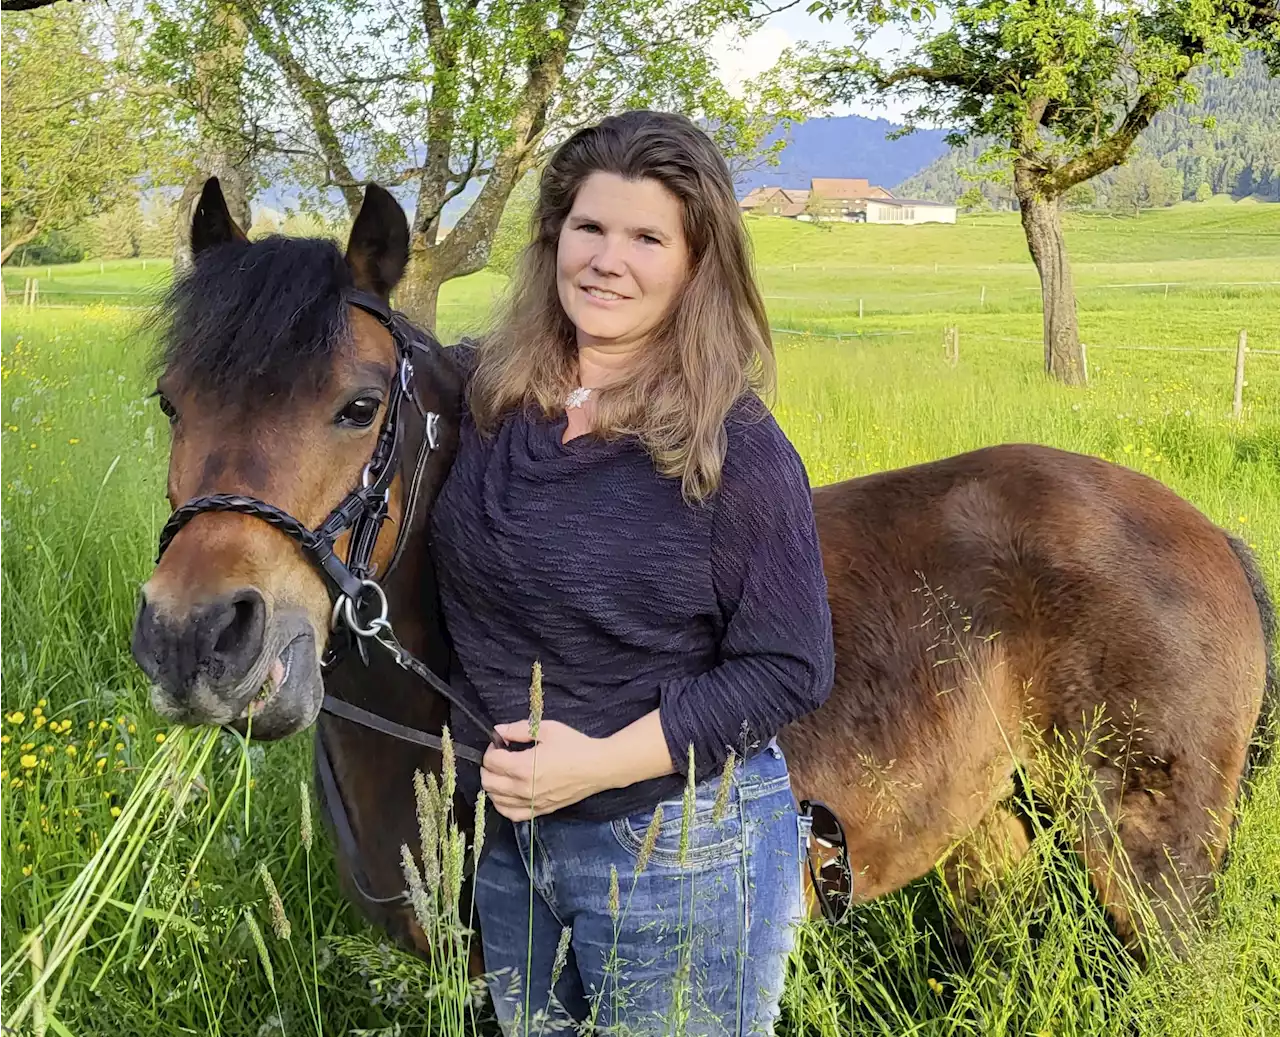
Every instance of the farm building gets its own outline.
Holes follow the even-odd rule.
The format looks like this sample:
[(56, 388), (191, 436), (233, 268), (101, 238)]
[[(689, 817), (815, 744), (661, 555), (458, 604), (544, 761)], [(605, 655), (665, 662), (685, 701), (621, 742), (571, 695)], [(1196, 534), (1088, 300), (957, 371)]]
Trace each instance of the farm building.
[(863, 218), (864, 222), (909, 225), (928, 223), (956, 223), (957, 207), (953, 204), (948, 204), (925, 200), (887, 198), (887, 199), (867, 199)]
[(754, 189), (738, 202), (741, 212), (752, 212), (759, 215), (781, 216), (794, 218), (804, 213), (811, 191), (803, 189), (787, 189), (767, 186)]
[(768, 186), (753, 189), (738, 203), (741, 211), (758, 215), (777, 216), (806, 222), (814, 220), (848, 222), (863, 222), (908, 225), (931, 222), (955, 223), (956, 205), (923, 200), (895, 198), (889, 190), (871, 183), (865, 178), (812, 178), (808, 190)]

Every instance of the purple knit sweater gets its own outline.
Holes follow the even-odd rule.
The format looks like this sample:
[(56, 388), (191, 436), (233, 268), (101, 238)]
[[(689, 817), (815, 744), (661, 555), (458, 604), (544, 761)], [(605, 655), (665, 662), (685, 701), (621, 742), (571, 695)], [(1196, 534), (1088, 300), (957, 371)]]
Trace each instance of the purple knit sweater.
[[(741, 757), (756, 752), (787, 723), (824, 703), (834, 677), (831, 622), (807, 476), (797, 453), (759, 399), (747, 396), (726, 419), (728, 443), (720, 491), (698, 507), (683, 502), (678, 481), (658, 474), (643, 447), (632, 437), (608, 442), (591, 434), (561, 443), (566, 421), (525, 413), (509, 415), (492, 438), (481, 438), (468, 412), (463, 418), (457, 457), (433, 508), (431, 538), (442, 602), (458, 663), (451, 683), (500, 723), (527, 718), (532, 663), (542, 660), (545, 716), (595, 737), (610, 735), (657, 708), (671, 757), (681, 773), (597, 794), (559, 813), (596, 822), (623, 816), (680, 793), (692, 744), (698, 781), (719, 772), (731, 748)], [(474, 745), (485, 741), (454, 716), (455, 736)]]

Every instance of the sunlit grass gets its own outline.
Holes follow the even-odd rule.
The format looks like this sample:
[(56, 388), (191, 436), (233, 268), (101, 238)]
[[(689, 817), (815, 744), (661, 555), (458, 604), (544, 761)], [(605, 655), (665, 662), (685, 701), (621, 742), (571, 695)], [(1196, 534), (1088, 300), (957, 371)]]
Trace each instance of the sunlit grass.
[[(777, 336), (781, 384), (775, 411), (818, 484), (936, 458), (995, 442), (1039, 442), (1099, 455), (1154, 475), (1253, 546), (1273, 587), (1280, 587), (1280, 356), (1249, 356), (1244, 417), (1231, 417), (1233, 354), (1115, 350), (1115, 345), (1209, 345), (1231, 350), (1242, 326), (1256, 349), (1280, 348), (1280, 288), (1089, 289), (1116, 281), (1280, 280), (1280, 225), (1261, 207), (1215, 210), (1200, 223), (1182, 214), (1070, 227), (1092, 378), (1089, 389), (1065, 390), (1041, 376), (1035, 291), (1002, 302), (994, 286), (1035, 287), (1015, 226), (1002, 216), (912, 239), (902, 228), (754, 227), (766, 294), (827, 294), (826, 302), (770, 300), (773, 323), (811, 334)], [(141, 313), (100, 306), (27, 312), (10, 302), (3, 315), (2, 397), (3, 649), (0, 938), (6, 962), (102, 845), (163, 735), (127, 646), (138, 586), (153, 565), (155, 535), (163, 521), (167, 430), (143, 373), (150, 346), (138, 331)], [(1137, 972), (1116, 952), (1103, 920), (1051, 838), (973, 910), (958, 916), (935, 876), (860, 910), (852, 936), (811, 926), (793, 966), (782, 1031), (789, 1034), (1263, 1034), (1280, 1031), (1280, 958), (1275, 891), (1280, 881), (1280, 770), (1261, 775), (1216, 893), (1218, 910), (1187, 961)], [(74, 1034), (219, 1034), (436, 1032), (474, 1018), (455, 1003), (467, 985), (382, 946), (340, 893), (326, 839), (304, 847), (298, 816), (298, 784), (310, 782), (310, 741), (303, 737), (247, 750), (254, 783), (248, 828), (238, 810), (218, 827), (191, 879), (190, 893), (144, 967), (137, 964), (161, 928), (152, 914), (137, 921), (137, 946), (99, 977), (143, 878), (103, 911), (56, 1004), (56, 1021)], [(481, 323), (502, 280), (485, 274), (446, 287), (440, 325), (445, 340)], [(156, 875), (151, 906), (170, 903), (210, 826), (206, 823), (175, 834), (173, 864)], [(205, 768), (216, 788), (228, 788), (241, 761), (239, 746), (223, 736)], [(287, 940), (275, 932), (258, 862), (267, 867), (292, 925)], [(961, 327), (960, 365), (943, 363), (942, 328)], [(958, 956), (947, 941), (950, 918), (961, 917), (968, 952)], [(789, 259), (848, 270), (790, 272)], [(963, 289), (963, 304), (929, 292)], [(833, 341), (822, 330), (864, 336)], [(866, 292), (860, 322), (855, 288)]]

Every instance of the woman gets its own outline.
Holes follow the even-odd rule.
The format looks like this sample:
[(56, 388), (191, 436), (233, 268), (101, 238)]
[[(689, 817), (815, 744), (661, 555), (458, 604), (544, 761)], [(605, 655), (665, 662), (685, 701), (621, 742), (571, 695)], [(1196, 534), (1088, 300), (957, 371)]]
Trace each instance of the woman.
[(799, 821), (776, 731), (826, 700), (832, 681), (831, 623), (806, 474), (800, 459), (759, 398), (775, 377), (769, 332), (727, 166), (709, 139), (683, 116), (631, 111), (579, 132), (558, 149), (542, 176), (533, 230), (506, 314), (483, 343), (462, 353), (470, 381), (457, 458), (433, 509), (433, 542), (446, 620), (457, 656), (459, 689), (481, 701), (510, 743), (529, 743), (531, 666), (540, 662), (543, 701), (535, 748), (487, 749), (480, 782), (505, 821), (489, 835), (476, 879), (476, 901), (494, 1004), (507, 1033), (536, 1012), (635, 1033), (669, 1031), (677, 1017), (688, 1034), (768, 1033), (773, 1028), (802, 897)]

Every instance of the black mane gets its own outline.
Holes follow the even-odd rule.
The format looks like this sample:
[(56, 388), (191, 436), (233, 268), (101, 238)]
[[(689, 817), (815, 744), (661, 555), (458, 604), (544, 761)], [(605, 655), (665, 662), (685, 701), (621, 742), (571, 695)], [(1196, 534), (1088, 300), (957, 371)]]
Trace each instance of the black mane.
[(318, 390), (326, 382), (335, 354), (350, 341), (345, 293), (352, 287), (352, 276), (342, 253), (331, 241), (271, 236), (259, 241), (221, 244), (199, 253), (190, 270), (176, 280), (162, 301), (156, 319), (162, 331), (158, 362), (192, 390), (213, 395), (221, 402), (235, 404), (261, 398), (264, 393), (288, 395), (295, 389)]

